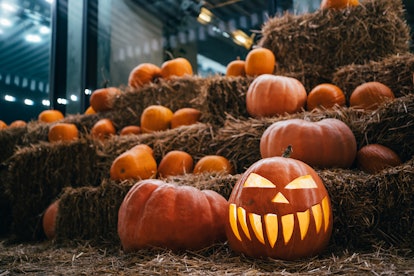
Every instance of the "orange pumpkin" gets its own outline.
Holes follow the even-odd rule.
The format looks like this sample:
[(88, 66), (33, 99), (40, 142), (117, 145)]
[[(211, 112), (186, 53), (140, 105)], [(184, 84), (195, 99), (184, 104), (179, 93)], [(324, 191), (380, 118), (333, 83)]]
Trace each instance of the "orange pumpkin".
[(269, 117), (279, 115), (283, 115), (286, 113), (292, 114), (301, 111), (305, 106), (307, 98), (307, 93), (302, 83), (298, 80), (291, 77), (271, 75), (269, 74), (263, 74), (254, 79), (250, 85), (246, 94), (246, 107), (249, 114), (253, 117)]
[(186, 125), (190, 125), (194, 124), (198, 122), (201, 116), (201, 111), (197, 109), (193, 108), (183, 108), (176, 110), (173, 114), (171, 119), (171, 123), (170, 128), (175, 128)]
[(382, 104), (386, 102), (391, 101), (395, 98), (394, 94), (391, 89), (387, 86), (379, 82), (374, 81), (372, 82), (367, 82), (357, 86), (351, 94), (350, 99), (350, 107), (367, 110), (374, 110), (378, 108)]
[(149, 83), (154, 82), (157, 78), (161, 77), (161, 68), (151, 63), (141, 63), (133, 69), (130, 73), (128, 81), (128, 85), (131, 87), (136, 89), (141, 87)]
[(56, 123), (49, 128), (48, 134), (48, 138), (49, 142), (68, 141), (73, 141), (78, 139), (79, 137), (79, 133), (78, 129), (76, 125), (72, 123)]
[(357, 167), (361, 170), (368, 173), (373, 174), (378, 172), (386, 168), (397, 166), (403, 164), (397, 153), (391, 149), (385, 146), (378, 144), (368, 144), (370, 145), (363, 146), (357, 153), (356, 159)]
[(232, 165), (228, 159), (222, 156), (216, 155), (208, 155), (203, 157), (198, 161), (197, 161), (194, 167), (193, 173), (198, 174), (208, 172), (221, 172), (231, 174), (235, 171), (234, 170)]
[(282, 154), (289, 145), (293, 147), (290, 157), (300, 160), (312, 166), (323, 168), (330, 168), (334, 167), (347, 168), (351, 167), (355, 159), (357, 150), (356, 140), (354, 135), (350, 128), (343, 122), (337, 119), (329, 118), (314, 122), (308, 121), (301, 119), (289, 119), (276, 122), (269, 126), (264, 132), (260, 140), (260, 152), (262, 158), (277, 156), (282, 156)]
[(0, 130), (3, 129), (7, 128), (9, 126), (2, 120), (0, 120)]
[(259, 160), (246, 170), (236, 183), (228, 200), (229, 204), (228, 214), (226, 222), (226, 233), (230, 247), (235, 251), (253, 257), (266, 257), (290, 260), (313, 256), (325, 249), (329, 242), (331, 236), (333, 224), (333, 217), (330, 197), (321, 179), (315, 170), (305, 163), (291, 158), (273, 157)]
[(276, 60), (274, 53), (270, 50), (266, 48), (256, 48), (249, 51), (246, 57), (245, 64), (245, 72), (247, 76), (256, 76), (264, 74), (273, 74), (274, 70), (275, 70)]
[(193, 71), (191, 63), (185, 58), (179, 57), (181, 58), (175, 58), (164, 62), (161, 67), (161, 75), (163, 79), (170, 79), (173, 77), (181, 77), (187, 75), (193, 75)]
[(170, 184), (158, 179), (139, 180), (128, 192), (119, 208), (118, 217), (118, 234), (124, 251), (129, 252), (147, 248), (164, 248), (175, 251), (190, 250), (198, 250), (226, 240), (224, 225), (228, 204), (226, 199), (218, 193), (211, 190), (199, 190), (191, 186)]
[(90, 97), (90, 104), (95, 112), (101, 112), (111, 110), (113, 107), (114, 102), (117, 97), (122, 93), (118, 88), (114, 87), (107, 87), (109, 88), (104, 88), (98, 89), (94, 91), (93, 92)]
[(226, 76), (234, 76), (238, 77), (239, 76), (243, 77), (246, 76), (245, 65), (245, 61), (243, 60), (234, 60), (229, 63), (226, 68)]
[(92, 108), (94, 107), (90, 106), (85, 110), (84, 114), (88, 115), (92, 114), (96, 114), (96, 111)]
[(171, 122), (173, 116), (173, 112), (168, 108), (164, 106), (160, 105), (151, 105), (144, 109), (141, 115), (140, 121), (141, 131), (144, 133), (148, 133), (156, 131), (161, 131), (166, 130), (170, 128)]
[(322, 0), (320, 7), (322, 9), (343, 9), (348, 7), (357, 6), (359, 5), (359, 1), (357, 0)]
[(162, 158), (158, 167), (158, 173), (160, 177), (166, 177), (171, 176), (182, 175), (188, 173), (192, 173), (194, 165), (193, 159), (191, 155), (186, 152), (178, 150), (170, 151)]
[(110, 119), (104, 118), (99, 120), (92, 126), (91, 131), (91, 135), (93, 138), (102, 140), (106, 139), (112, 135), (116, 135), (116, 130), (114, 125), (112, 121)]
[(63, 119), (64, 117), (63, 113), (61, 111), (57, 110), (45, 110), (41, 112), (40, 112), (38, 116), (38, 121), (42, 122), (47, 123), (55, 122)]
[(12, 122), (9, 125), (10, 128), (20, 127), (24, 127), (28, 124), (25, 121), (21, 120), (16, 120)]
[(151, 150), (147, 149), (148, 146), (139, 146), (141, 147), (136, 146), (124, 152), (117, 157), (112, 163), (110, 170), (110, 178), (113, 180), (119, 180), (134, 179), (138, 180), (151, 178), (155, 176), (157, 172), (157, 164)]
[(56, 221), (58, 213), (59, 207), (59, 200), (57, 200), (50, 204), (43, 215), (42, 222), (43, 229), (45, 236), (49, 239), (54, 239), (56, 235)]
[(320, 107), (328, 109), (333, 107), (336, 105), (341, 106), (345, 106), (346, 102), (345, 96), (341, 88), (333, 84), (328, 83), (324, 83), (316, 86), (312, 89), (308, 95), (307, 100), (307, 110), (311, 111), (316, 108), (320, 108)]
[(122, 136), (125, 135), (129, 135), (131, 134), (136, 135), (141, 134), (141, 130), (140, 126), (133, 125), (129, 125), (124, 127), (123, 127), (120, 132), (121, 137)]

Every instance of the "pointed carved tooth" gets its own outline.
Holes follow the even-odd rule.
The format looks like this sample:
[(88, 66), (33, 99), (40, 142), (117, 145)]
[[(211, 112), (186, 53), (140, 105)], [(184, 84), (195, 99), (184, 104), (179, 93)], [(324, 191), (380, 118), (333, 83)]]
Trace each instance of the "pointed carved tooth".
[(287, 244), (290, 240), (292, 236), (294, 228), (294, 216), (293, 214), (289, 214), (281, 217), (281, 221), (282, 225), (283, 235), (285, 244)]
[(312, 211), (316, 226), (316, 231), (318, 234), (320, 230), (322, 225), (323, 218), (322, 209), (320, 204), (317, 204), (311, 207)]
[(241, 237), (238, 230), (237, 221), (237, 208), (235, 204), (230, 204), (229, 207), (229, 220), (231, 228), (233, 232), (233, 233), (239, 241), (241, 241)]
[(305, 237), (308, 231), (310, 223), (310, 213), (309, 209), (303, 212), (297, 212), (297, 214), (299, 225), (301, 235), (301, 239), (302, 241)]
[(277, 195), (270, 201), (277, 203), (289, 203), (289, 202), (283, 194), (279, 192), (280, 193), (275, 194)]
[(252, 227), (254, 233), (258, 240), (263, 244), (265, 244), (264, 239), (262, 224), (261, 220), (261, 216), (253, 213), (250, 213), (248, 214), (250, 223)]
[(329, 207), (329, 198), (326, 196), (322, 201), (322, 206), (324, 217), (324, 229), (327, 233), (330, 222), (330, 213), (331, 211)]
[(266, 214), (264, 217), (266, 232), (268, 239), (269, 243), (271, 246), (273, 248), (277, 240), (278, 234), (278, 222), (277, 215), (273, 214)]
[(251, 239), (251, 238), (247, 225), (246, 215), (246, 211), (241, 207), (238, 207), (237, 210), (238, 220), (244, 233), (248, 238), (250, 241)]

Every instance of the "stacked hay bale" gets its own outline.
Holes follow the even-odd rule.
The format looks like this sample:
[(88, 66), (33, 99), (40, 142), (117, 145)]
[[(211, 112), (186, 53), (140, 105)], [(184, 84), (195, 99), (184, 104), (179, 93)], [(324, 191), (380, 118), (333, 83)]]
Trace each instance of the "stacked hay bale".
[(319, 83), (332, 82), (334, 72), (340, 67), (352, 64), (363, 64), (370, 61), (378, 61), (391, 55), (402, 54), (409, 52), (410, 31), (408, 26), (404, 20), (404, 9), (401, 1), (373, 0), (368, 0), (355, 7), (341, 10), (326, 9), (303, 15), (297, 15), (287, 14), (281, 17), (271, 18), (261, 29), (262, 37), (259, 43), (262, 47), (270, 49), (274, 52), (278, 63), (277, 73), (295, 76), (303, 82), (308, 91)]
[[(309, 91), (315, 84), (332, 81), (345, 87), (348, 94), (359, 83), (370, 80), (386, 80), (389, 75), (403, 76), (391, 84), (393, 90), (399, 98), (373, 112), (338, 107), (332, 110), (319, 110), (271, 118), (257, 119), (250, 118), (245, 107), (245, 95), (252, 78), (214, 76), (209, 78), (187, 77), (154, 83), (137, 90), (127, 90), (115, 101), (113, 110), (92, 115), (78, 115), (65, 119), (85, 129), (85, 134), (80, 140), (67, 144), (52, 145), (39, 140), (19, 143), (20, 149), (12, 151), (5, 165), (7, 196), (10, 200), (13, 218), (12, 231), (19, 239), (38, 240), (43, 238), (40, 226), (42, 212), (55, 198), (60, 198), (59, 212), (57, 218), (57, 240), (77, 239), (106, 240), (119, 244), (116, 230), (117, 212), (125, 194), (134, 183), (133, 181), (116, 182), (108, 179), (109, 167), (116, 156), (136, 144), (144, 143), (152, 147), (157, 161), (170, 150), (185, 150), (197, 160), (208, 153), (226, 156), (236, 167), (236, 175), (186, 175), (169, 179), (181, 185), (188, 185), (215, 190), (227, 198), (239, 176), (248, 167), (260, 158), (259, 145), (261, 134), (271, 123), (292, 118), (304, 118), (315, 121), (325, 118), (336, 118), (345, 122), (355, 134), (359, 147), (371, 143), (381, 143), (395, 150), (405, 163), (401, 166), (368, 176), (355, 168), (347, 170), (318, 170), (332, 198), (335, 223), (332, 243), (339, 246), (368, 247), (380, 241), (395, 245), (413, 245), (411, 222), (413, 217), (414, 203), (409, 195), (413, 193), (413, 124), (414, 100), (409, 76), (413, 70), (409, 59), (403, 59), (398, 53), (407, 55), (409, 38), (407, 26), (402, 20), (402, 5), (399, 1), (392, 3), (385, 0), (367, 1), (357, 8), (341, 11), (320, 11), (300, 16), (287, 15), (272, 19), (264, 26), (261, 45), (273, 50), (278, 60), (277, 73), (299, 77)], [(165, 131), (126, 137), (115, 136), (102, 143), (92, 140), (87, 134), (87, 129), (100, 118), (111, 118), (118, 129), (129, 124), (137, 124), (144, 108), (152, 104), (162, 104), (174, 110), (183, 107), (199, 108), (203, 115), (200, 124)], [(25, 130), (16, 137), (44, 132), (43, 126), (36, 130)]]

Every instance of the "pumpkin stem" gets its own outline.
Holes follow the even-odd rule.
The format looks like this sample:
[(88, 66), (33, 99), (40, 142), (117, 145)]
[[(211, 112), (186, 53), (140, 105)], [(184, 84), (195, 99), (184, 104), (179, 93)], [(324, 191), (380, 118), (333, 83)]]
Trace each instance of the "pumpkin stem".
[(282, 157), (287, 158), (289, 158), (290, 157), (292, 152), (293, 152), (292, 145), (288, 145), (286, 149), (284, 151), (282, 155)]
[(171, 51), (166, 50), (165, 52), (166, 54), (171, 60), (174, 59), (174, 56)]

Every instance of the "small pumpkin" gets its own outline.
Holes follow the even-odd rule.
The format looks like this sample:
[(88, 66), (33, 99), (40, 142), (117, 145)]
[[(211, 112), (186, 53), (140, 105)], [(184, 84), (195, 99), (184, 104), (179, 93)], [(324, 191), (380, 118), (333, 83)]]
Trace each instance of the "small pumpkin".
[(248, 52), (245, 62), (245, 72), (247, 76), (251, 76), (253, 77), (258, 76), (264, 74), (273, 74), (275, 68), (276, 62), (276, 58), (273, 52), (266, 48), (254, 48)]
[(359, 1), (357, 0), (322, 0), (320, 7), (322, 9), (342, 9), (359, 5)]
[(291, 158), (277, 157), (272, 157), (259, 160), (246, 170), (236, 183), (230, 195), (228, 214), (226, 222), (226, 234), (230, 246), (234, 251), (254, 257), (267, 257), (279, 259), (292, 260), (312, 256), (318, 254), (327, 246), (332, 233), (333, 219), (330, 197), (321, 179), (313, 168), (303, 162)]
[(307, 99), (307, 110), (311, 111), (316, 108), (320, 108), (320, 107), (328, 109), (333, 107), (336, 105), (341, 106), (345, 106), (346, 102), (345, 96), (343, 90), (336, 85), (328, 83), (323, 83), (314, 87), (309, 93)]
[(390, 148), (380, 144), (368, 144), (359, 149), (357, 153), (356, 160), (357, 167), (361, 170), (370, 174), (374, 174), (386, 168), (393, 167), (403, 164), (401, 160), (397, 153)]
[(201, 111), (195, 108), (190, 108), (186, 107), (188, 108), (181, 108), (175, 111), (172, 116), (171, 120), (171, 124), (170, 127), (172, 128), (176, 128), (181, 126), (190, 125), (194, 124), (198, 122), (201, 116)]
[(40, 122), (49, 123), (58, 121), (63, 119), (64, 117), (63, 113), (61, 111), (52, 109), (50, 110), (45, 110), (39, 113), (38, 117), (38, 121)]
[(300, 81), (291, 77), (263, 74), (254, 79), (248, 88), (246, 95), (246, 104), (247, 112), (253, 117), (267, 117), (295, 113), (301, 111), (305, 106), (307, 98), (306, 89)]
[(228, 159), (222, 156), (218, 155), (206, 155), (197, 161), (194, 167), (193, 173), (198, 174), (208, 172), (221, 172), (229, 174), (231, 174), (235, 171), (232, 165)]
[(391, 89), (387, 86), (380, 82), (375, 81), (371, 82), (367, 82), (360, 85), (356, 87), (350, 96), (350, 107), (367, 110), (374, 110), (378, 108), (382, 104), (389, 101), (394, 100), (395, 96)]
[(88, 107), (85, 111), (84, 113), (85, 115), (96, 114), (96, 112), (93, 108), (92, 106), (88, 106)]
[(49, 142), (68, 141), (73, 141), (78, 139), (79, 137), (79, 133), (78, 129), (76, 125), (72, 123), (65, 123), (61, 122), (53, 125), (49, 128), (48, 135), (48, 140)]
[(27, 126), (27, 122), (26, 122), (23, 120), (14, 120), (16, 121), (12, 121), (9, 125), (10, 128), (16, 128), (23, 127)]
[(7, 128), (9, 126), (2, 120), (0, 120), (0, 130), (3, 129)]
[(225, 240), (225, 233), (224, 226), (227, 209), (227, 200), (219, 194), (210, 190), (199, 190), (191, 186), (170, 184), (157, 179), (140, 180), (129, 191), (125, 197), (119, 209), (118, 216), (118, 234), (124, 251), (129, 252), (147, 248), (166, 248), (174, 251), (189, 250), (199, 250)]
[(158, 167), (158, 172), (159, 176), (164, 178), (170, 176), (182, 175), (188, 173), (192, 173), (194, 165), (193, 157), (188, 153), (184, 151), (178, 150), (172, 150), (167, 153), (161, 160)]
[(170, 60), (164, 61), (162, 65), (161, 66), (161, 75), (163, 79), (170, 79), (174, 77), (181, 77), (187, 75), (193, 75), (193, 71), (191, 63), (185, 58), (181, 57), (177, 58), (174, 58)]
[(129, 75), (128, 81), (128, 85), (131, 87), (136, 89), (141, 87), (149, 83), (150, 83), (154, 82), (157, 78), (161, 77), (161, 68), (158, 66), (154, 64), (150, 63), (142, 63), (133, 68)]
[(120, 132), (121, 137), (122, 136), (127, 135), (136, 135), (141, 134), (141, 130), (140, 126), (134, 125), (129, 125), (124, 127), (123, 127)]
[(101, 112), (111, 110), (113, 107), (114, 102), (117, 97), (122, 93), (121, 90), (115, 87), (106, 87), (108, 88), (103, 88), (95, 90), (93, 92), (90, 97), (90, 101), (89, 99), (90, 104), (95, 112)]
[(107, 118), (104, 118), (99, 120), (92, 126), (91, 130), (91, 134), (92, 138), (98, 139), (100, 140), (104, 140), (110, 137), (111, 136), (116, 134), (116, 129), (112, 121), (113, 120), (111, 120)]
[(246, 75), (245, 66), (245, 62), (244, 60), (236, 59), (238, 60), (234, 60), (227, 64), (226, 71), (225, 75), (228, 77), (245, 77)]
[(157, 164), (155, 159), (151, 148), (145, 145), (138, 145), (124, 152), (115, 158), (111, 165), (110, 172), (110, 177), (112, 180), (141, 179), (147, 179), (155, 176), (157, 172)]
[(148, 133), (156, 131), (161, 131), (169, 129), (170, 127), (173, 114), (172, 110), (164, 106), (160, 105), (150, 105), (144, 109), (141, 115), (140, 121), (141, 131), (144, 133)]
[(264, 132), (260, 140), (260, 152), (262, 158), (277, 156), (281, 156), (285, 149), (291, 144), (292, 150), (291, 157), (302, 161), (311, 166), (323, 168), (330, 168), (334, 167), (347, 168), (351, 167), (356, 157), (357, 147), (355, 136), (349, 127), (343, 122), (337, 119), (329, 118), (315, 122), (299, 119), (289, 119), (272, 123)]
[(48, 206), (48, 207), (45, 211), (42, 218), (42, 223), (43, 231), (46, 237), (51, 240), (55, 238), (56, 234), (56, 221), (59, 209), (59, 200), (56, 200)]

